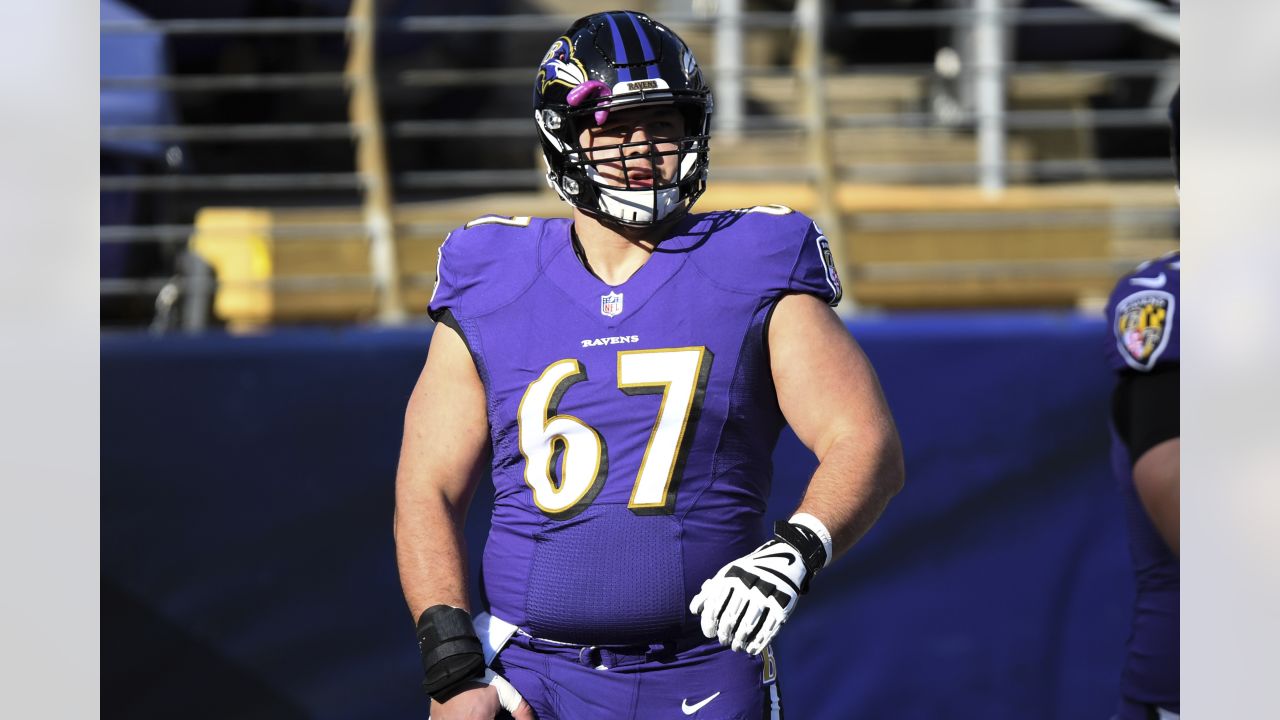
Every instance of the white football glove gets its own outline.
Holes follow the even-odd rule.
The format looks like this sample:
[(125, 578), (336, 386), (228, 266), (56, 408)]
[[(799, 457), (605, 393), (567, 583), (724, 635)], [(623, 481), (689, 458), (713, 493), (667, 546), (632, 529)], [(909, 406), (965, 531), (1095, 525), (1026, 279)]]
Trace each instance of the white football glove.
[(816, 572), (827, 563), (831, 555), (831, 535), (816, 517), (800, 513), (788, 523), (778, 522), (775, 528), (778, 535), (749, 554), (722, 567), (715, 576), (703, 583), (701, 590), (691, 601), (690, 612), (701, 617), (701, 630), (706, 637), (715, 639), (735, 651), (742, 650), (755, 656), (767, 647), (796, 606), (799, 596), (808, 590), (808, 582)]

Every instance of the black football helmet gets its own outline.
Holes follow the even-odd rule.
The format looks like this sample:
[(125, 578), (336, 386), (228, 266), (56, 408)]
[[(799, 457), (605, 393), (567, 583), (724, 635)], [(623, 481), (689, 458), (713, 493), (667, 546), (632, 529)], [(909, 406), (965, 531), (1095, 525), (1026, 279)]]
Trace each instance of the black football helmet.
[[(705, 189), (708, 164), (709, 123), (712, 110), (712, 94), (690, 49), (672, 30), (639, 12), (608, 11), (581, 18), (550, 46), (540, 65), (534, 88), (534, 115), (547, 168), (547, 181), (563, 200), (596, 217), (628, 226), (650, 226), (689, 209)], [(607, 184), (595, 166), (607, 161), (591, 159), (580, 144), (581, 130), (606, 123), (609, 111), (658, 104), (672, 104), (685, 118), (685, 134), (673, 140), (676, 149), (659, 152), (650, 140), (613, 146), (630, 160), (647, 158), (656, 166), (661, 156), (678, 155), (677, 170), (669, 182), (655, 176), (652, 187), (632, 187), (629, 177)]]

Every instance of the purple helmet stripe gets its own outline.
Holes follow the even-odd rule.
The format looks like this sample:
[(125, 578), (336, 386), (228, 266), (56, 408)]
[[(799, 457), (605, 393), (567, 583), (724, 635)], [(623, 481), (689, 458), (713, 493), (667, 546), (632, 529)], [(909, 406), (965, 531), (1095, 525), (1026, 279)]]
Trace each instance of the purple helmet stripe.
[(635, 29), (641, 44), (643, 60), (646, 64), (646, 77), (652, 79), (658, 77), (657, 72), (656, 57), (648, 37), (641, 27), (636, 15), (628, 12), (627, 15)]
[[(623, 42), (620, 31), (611, 13), (605, 16), (611, 30), (616, 58), (615, 63), (620, 66), (625, 66), (628, 62), (626, 51)], [(618, 81), (628, 81), (632, 80), (632, 76), (630, 68), (626, 67), (619, 67), (618, 76)]]

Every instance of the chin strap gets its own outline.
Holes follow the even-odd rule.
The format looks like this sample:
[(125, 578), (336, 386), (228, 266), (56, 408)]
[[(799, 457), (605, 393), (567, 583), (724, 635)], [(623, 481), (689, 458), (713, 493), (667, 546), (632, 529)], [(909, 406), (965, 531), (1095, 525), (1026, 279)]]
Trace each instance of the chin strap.
[(627, 190), (608, 186), (594, 167), (588, 166), (586, 170), (588, 178), (595, 187), (598, 197), (598, 205), (601, 213), (625, 222), (651, 224), (661, 221), (681, 206), (679, 186), (674, 186), (661, 189)]
[(625, 222), (644, 223), (655, 223), (664, 219), (679, 206), (679, 188), (671, 188), (655, 191), (651, 190), (629, 191), (598, 187), (601, 208), (604, 212)]

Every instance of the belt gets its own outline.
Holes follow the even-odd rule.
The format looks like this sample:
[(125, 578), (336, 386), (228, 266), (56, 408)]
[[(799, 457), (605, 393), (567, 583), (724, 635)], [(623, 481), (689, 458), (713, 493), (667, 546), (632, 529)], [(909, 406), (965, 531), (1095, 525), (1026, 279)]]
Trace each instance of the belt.
[(714, 641), (705, 637), (698, 631), (679, 637), (646, 643), (590, 645), (558, 641), (536, 637), (521, 629), (517, 629), (513, 642), (536, 652), (567, 657), (583, 665), (603, 669), (632, 665), (655, 660), (668, 660), (680, 653)]

